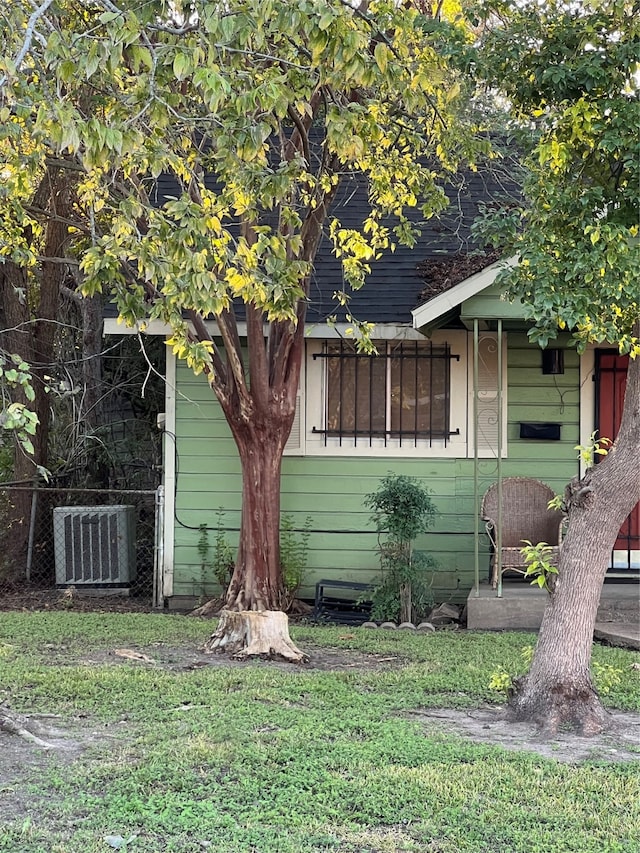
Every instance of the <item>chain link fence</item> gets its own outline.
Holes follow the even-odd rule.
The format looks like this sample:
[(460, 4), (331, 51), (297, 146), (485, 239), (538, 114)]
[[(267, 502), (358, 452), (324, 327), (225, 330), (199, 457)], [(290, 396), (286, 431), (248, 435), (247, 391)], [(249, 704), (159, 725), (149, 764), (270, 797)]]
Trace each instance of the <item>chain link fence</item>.
[(121, 609), (139, 610), (158, 606), (162, 600), (157, 590), (162, 547), (162, 490), (52, 488), (0, 484), (0, 607), (51, 607), (81, 599), (86, 602), (117, 602)]

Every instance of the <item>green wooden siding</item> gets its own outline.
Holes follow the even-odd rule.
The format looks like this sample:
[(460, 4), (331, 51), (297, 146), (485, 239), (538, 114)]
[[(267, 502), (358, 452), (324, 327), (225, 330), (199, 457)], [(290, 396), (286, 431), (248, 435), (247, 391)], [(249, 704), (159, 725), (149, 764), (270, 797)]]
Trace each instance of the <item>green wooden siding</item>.
[(524, 311), (523, 304), (519, 301), (509, 302), (503, 298), (504, 287), (494, 283), (464, 302), (461, 307), (460, 315), (462, 320), (484, 319), (491, 321), (499, 318), (509, 321), (521, 321), (524, 326)]
[[(432, 588), (437, 599), (463, 601), (474, 581), (474, 540), (473, 459), (389, 458), (381, 456), (361, 458), (311, 456), (283, 458), (282, 511), (293, 516), (296, 527), (302, 528), (306, 517), (311, 516), (308, 569), (302, 596), (312, 598), (315, 582), (321, 578), (338, 578), (369, 582), (378, 574), (377, 538), (362, 500), (389, 471), (419, 477), (431, 488), (439, 513), (434, 529), (419, 540), (418, 547), (431, 552), (439, 565)], [(222, 506), (229, 542), (237, 543), (241, 501), (240, 466), (231, 434), (205, 380), (193, 376), (186, 366), (178, 365), (176, 416), (177, 476), (174, 569), (174, 595), (209, 596), (217, 592), (211, 569), (204, 566), (198, 548), (201, 523), (209, 527), (208, 540), (213, 549), (217, 509)], [(577, 353), (569, 349), (565, 354), (565, 374), (553, 376), (542, 375), (540, 350), (529, 343), (525, 333), (508, 334), (508, 423), (507, 427), (508, 457), (503, 460), (503, 476), (534, 476), (560, 491), (578, 469), (574, 447), (579, 441), (579, 365)], [(550, 442), (519, 439), (521, 421), (562, 423), (561, 441)], [(484, 459), (479, 462), (481, 493), (496, 479), (496, 460)], [(486, 536), (481, 535), (481, 576), (488, 575), (488, 550)]]

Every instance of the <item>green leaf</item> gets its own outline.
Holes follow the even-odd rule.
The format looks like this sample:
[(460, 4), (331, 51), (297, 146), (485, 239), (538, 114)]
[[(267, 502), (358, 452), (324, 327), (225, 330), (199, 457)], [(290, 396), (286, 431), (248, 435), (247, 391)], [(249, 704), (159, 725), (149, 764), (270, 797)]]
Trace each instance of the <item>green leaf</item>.
[(326, 4), (324, 9), (321, 13), (318, 22), (318, 26), (319, 30), (324, 31), (328, 29), (334, 21), (335, 17), (335, 13), (328, 3)]
[(118, 18), (123, 16), (121, 12), (111, 11), (107, 11), (99, 15), (98, 19), (101, 23), (105, 24), (109, 23)]
[(25, 435), (20, 435), (19, 438), (21, 444), (25, 451), (33, 456), (34, 451), (34, 447), (32, 441)]
[(58, 67), (58, 77), (63, 82), (69, 82), (73, 80), (76, 74), (76, 64), (70, 60), (63, 60)]
[(185, 53), (177, 53), (174, 58), (173, 63), (173, 71), (177, 80), (180, 81), (184, 80), (188, 75), (192, 67), (191, 57)]
[(378, 42), (374, 50), (374, 57), (379, 69), (382, 73), (386, 72), (388, 64), (389, 50), (386, 44), (382, 42)]

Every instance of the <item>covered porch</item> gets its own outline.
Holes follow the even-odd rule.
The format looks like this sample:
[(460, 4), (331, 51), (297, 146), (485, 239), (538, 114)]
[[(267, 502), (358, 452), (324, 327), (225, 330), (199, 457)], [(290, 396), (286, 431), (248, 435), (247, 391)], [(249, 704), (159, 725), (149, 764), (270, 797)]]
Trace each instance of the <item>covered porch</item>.
[[(474, 521), (474, 583), (467, 599), (467, 627), (476, 630), (539, 630), (548, 593), (511, 572), (503, 573), (503, 550), (502, 534), (503, 485), (510, 478), (533, 478), (551, 482), (554, 491), (560, 491), (572, 476), (585, 471), (574, 445), (587, 445), (594, 434), (614, 439), (620, 423), (625, 389), (628, 357), (606, 348), (591, 348), (579, 358), (565, 334), (527, 366), (528, 373), (524, 373), (521, 353), (512, 363), (507, 338), (515, 334), (525, 334), (529, 327), (521, 304), (505, 301), (495, 279), (504, 264), (494, 264), (413, 312), (415, 326), (425, 332), (453, 319), (473, 333), (473, 372), (471, 386), (474, 465), (473, 491)], [(598, 630), (605, 635), (610, 625), (627, 634), (632, 648), (640, 648), (640, 503), (623, 524), (611, 556), (607, 579), (603, 587), (598, 614)], [(490, 544), (482, 514), (483, 497), (492, 484), (497, 491), (498, 516), (492, 528), (493, 540)], [(516, 535), (518, 549), (522, 539), (560, 543), (542, 534)], [(548, 480), (548, 459), (554, 459), (554, 479)], [(497, 369), (486, 369), (492, 359)], [(574, 409), (569, 413), (567, 401), (571, 401)], [(531, 419), (532, 408), (538, 416)]]
[[(539, 630), (548, 596), (547, 592), (511, 571), (502, 572), (512, 564), (502, 565), (509, 549), (502, 540), (502, 531), (509, 527), (502, 515), (502, 486), (511, 481), (505, 478), (504, 459), (509, 458), (508, 437), (499, 426), (508, 420), (505, 401), (507, 381), (495, 389), (497, 413), (497, 449), (494, 472), (497, 495), (497, 519), (493, 526), (488, 521), (485, 532), (482, 508), (486, 483), (480, 474), (481, 467), (477, 453), (475, 458), (474, 501), (476, 508), (474, 585), (467, 598), (467, 628), (474, 630)], [(596, 638), (640, 650), (640, 503), (622, 525), (610, 558), (607, 576), (601, 592), (595, 634)], [(581, 443), (594, 433), (615, 439), (621, 421), (626, 381), (627, 358), (607, 349), (599, 349), (581, 360), (580, 407), (580, 426)], [(482, 408), (486, 401), (487, 390), (482, 383), (482, 322), (474, 317), (472, 323), (474, 334), (474, 415), (476, 435), (483, 429)], [(564, 372), (563, 350), (552, 350), (541, 357), (542, 373), (560, 374)], [(491, 321), (501, 339), (509, 316)], [(532, 541), (561, 542), (561, 538), (554, 541), (541, 533), (537, 536), (527, 532)], [(486, 564), (486, 546), (489, 533), (493, 572)], [(554, 424), (532, 424), (546, 430)], [(584, 474), (584, 465), (581, 461), (579, 473)], [(524, 513), (532, 517), (533, 508)], [(498, 377), (503, 377), (503, 370), (498, 370)], [(531, 477), (532, 471), (522, 472)], [(482, 446), (478, 438), (475, 446)]]

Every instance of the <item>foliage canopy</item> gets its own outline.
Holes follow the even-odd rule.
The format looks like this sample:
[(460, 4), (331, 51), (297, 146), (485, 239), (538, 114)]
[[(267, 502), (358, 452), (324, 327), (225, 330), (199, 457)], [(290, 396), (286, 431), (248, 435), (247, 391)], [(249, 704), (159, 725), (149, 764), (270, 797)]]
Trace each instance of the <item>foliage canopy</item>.
[[(51, 158), (78, 174), (77, 204), (85, 211), (88, 226), (79, 244), (87, 292), (115, 286), (120, 314), (129, 325), (143, 318), (160, 319), (172, 326), (174, 350), (197, 370), (225, 375), (211, 339), (189, 330), (185, 311), (201, 317), (225, 315), (235, 299), (250, 303), (270, 321), (302, 320), (306, 286), (324, 220), (340, 177), (354, 171), (368, 176), (370, 211), (360, 228), (342, 227), (338, 213), (330, 220), (330, 237), (349, 286), (360, 287), (370, 264), (383, 248), (412, 240), (415, 232), (405, 212), (418, 204), (427, 218), (447, 205), (439, 177), (476, 153), (480, 143), (461, 130), (463, 79), (451, 70), (447, 57), (463, 48), (469, 33), (460, 26), (425, 16), (417, 5), (380, 1), (358, 9), (341, 0), (320, 4), (306, 0), (235, 0), (231, 3), (200, 0), (189, 5), (153, 3), (134, 8), (104, 0), (83, 3), (55, 5), (34, 22), (35, 32), (21, 61), (32, 6), (17, 2), (4, 25), (8, 51), (2, 59), (1, 143), (10, 178), (5, 193), (17, 199), (10, 226), (5, 221), (2, 252), (29, 264), (37, 261), (19, 235), (31, 221), (20, 200), (25, 194), (22, 182)], [(168, 199), (157, 192), (159, 176), (171, 176)]]
[(487, 26), (477, 65), (481, 76), (507, 97), (514, 123), (528, 128), (535, 142), (527, 163), (529, 170), (524, 189), (524, 204), (520, 210), (500, 213), (484, 231), (494, 240), (520, 256), (521, 264), (509, 273), (511, 295), (523, 298), (529, 317), (538, 324), (530, 335), (544, 345), (562, 329), (574, 330), (581, 349), (591, 342), (607, 341), (619, 345), (621, 352), (639, 351), (639, 341), (632, 328), (640, 316), (640, 139), (639, 135), (640, 4), (626, 0), (590, 0), (580, 3), (556, 0), (547, 3), (486, 1), (476, 5)]

